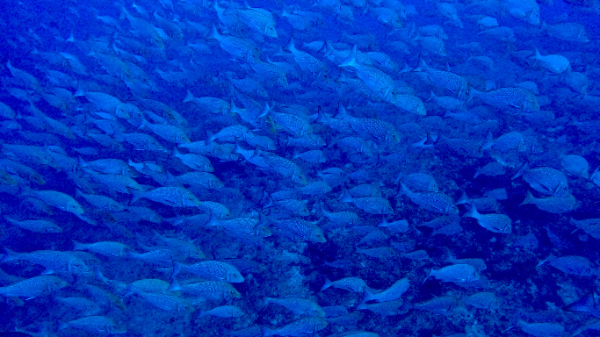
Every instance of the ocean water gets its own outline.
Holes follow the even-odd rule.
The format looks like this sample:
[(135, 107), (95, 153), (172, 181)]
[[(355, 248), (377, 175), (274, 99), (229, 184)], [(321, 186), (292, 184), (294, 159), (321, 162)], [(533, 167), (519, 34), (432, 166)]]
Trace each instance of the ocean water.
[(402, 1), (394, 0), (246, 1), (63, 1), (28, 0), (1, 4), (0, 140), (0, 336), (473, 336), (598, 336), (600, 329), (598, 295), (600, 220), (600, 182), (598, 152), (600, 124), (600, 4), (596, 0)]

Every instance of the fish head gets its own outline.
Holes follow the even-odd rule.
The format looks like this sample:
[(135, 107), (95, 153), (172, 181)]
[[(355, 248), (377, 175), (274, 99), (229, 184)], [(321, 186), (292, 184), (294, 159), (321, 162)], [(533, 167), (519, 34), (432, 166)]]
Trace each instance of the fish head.
[(285, 73), (281, 73), (283, 74), (279, 75), (276, 81), (277, 85), (281, 86), (282, 87), (287, 87), (289, 84), (286, 76)]
[(187, 144), (191, 143), (191, 141), (188, 137), (188, 136), (182, 133), (178, 133), (176, 136), (176, 142), (179, 144)]
[(324, 243), (327, 241), (325, 237), (324, 232), (319, 228), (315, 228), (315, 229), (311, 231), (311, 234), (309, 240), (312, 242), (320, 243)]
[(190, 193), (186, 193), (183, 198), (183, 204), (187, 206), (200, 206), (201, 204), (201, 203), (195, 196)]
[(325, 320), (321, 319), (316, 322), (315, 323), (313, 327), (314, 328), (314, 332), (316, 332), (324, 329), (328, 326), (328, 322)]
[(447, 56), (447, 51), (445, 45), (446, 44), (441, 44), (437, 50), (437, 52), (436, 50), (438, 56)]
[(48, 286), (50, 292), (64, 288), (68, 286), (68, 283), (65, 281), (59, 278), (53, 278), (53, 282), (50, 284)]
[(269, 25), (265, 27), (264, 34), (269, 37), (276, 38), (278, 38), (278, 35), (275, 28), (276, 27), (270, 26)]
[(161, 50), (164, 51), (165, 49), (165, 45), (163, 39), (157, 34), (153, 36), (152, 35), (151, 42), (152, 44), (157, 47)]
[(386, 141), (397, 143), (400, 143), (401, 139), (398, 133), (395, 130), (391, 130), (386, 137)]
[(556, 196), (565, 197), (569, 195), (569, 188), (567, 183), (565, 182), (561, 182), (561, 183), (557, 185), (554, 191), (550, 191), (551, 193), (552, 194)]
[(228, 299), (234, 299), (241, 298), (241, 294), (234, 288), (232, 287), (225, 290), (225, 292), (224, 297)]
[(226, 281), (230, 283), (240, 283), (244, 282), (244, 278), (243, 277), (239, 272), (235, 271), (230, 271), (227, 273), (227, 277)]
[(538, 26), (541, 24), (540, 14), (539, 9), (535, 9), (530, 12), (528, 18), (527, 16), (527, 21), (528, 23), (533, 25)]
[(585, 31), (581, 31), (577, 36), (577, 41), (583, 43), (587, 43), (591, 41), (587, 36), (586, 32)]
[(540, 110), (540, 106), (538, 102), (536, 97), (532, 94), (528, 94), (526, 97), (525, 101), (524, 106), (523, 105), (525, 111), (538, 111)]
[(465, 282), (471, 282), (476, 281), (480, 279), (480, 276), (478, 272), (474, 269), (468, 274), (466, 279)]
[(451, 205), (446, 209), (446, 213), (450, 215), (454, 214), (458, 214), (459, 212), (458, 207), (455, 205)]
[(246, 60), (249, 62), (257, 63), (261, 62), (260, 59), (261, 52), (260, 51), (257, 47), (253, 47), (248, 50), (248, 54), (246, 56)]
[(255, 231), (256, 236), (261, 237), (270, 237), (272, 234), (271, 230), (268, 227), (264, 226), (258, 226), (260, 227), (256, 228), (256, 233)]
[(69, 271), (74, 274), (83, 274), (89, 272), (90, 270), (89, 266), (86, 265), (84, 261), (77, 259), (72, 259), (68, 264), (68, 271)]
[(469, 83), (465, 81), (459, 90), (457, 94), (458, 99), (465, 100), (467, 100), (470, 96), (470, 94), (471, 88)]
[(326, 315), (326, 313), (320, 308), (319, 307), (309, 310), (308, 315), (309, 313), (310, 317), (325, 317)]
[(79, 215), (83, 214), (84, 212), (83, 208), (78, 204), (74, 202), (67, 203), (65, 210), (69, 212), (74, 214)]
[(52, 225), (54, 226), (49, 226), (46, 230), (47, 233), (62, 233), (62, 228), (56, 225)]
[(292, 180), (296, 183), (297, 183), (301, 185), (307, 185), (307, 180), (304, 174), (300, 172), (297, 173), (296, 172), (292, 178)]

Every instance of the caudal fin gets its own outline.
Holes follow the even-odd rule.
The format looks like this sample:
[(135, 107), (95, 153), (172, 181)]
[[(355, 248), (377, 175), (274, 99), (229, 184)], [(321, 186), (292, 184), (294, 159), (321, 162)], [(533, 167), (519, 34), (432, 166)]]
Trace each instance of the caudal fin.
[(326, 281), (324, 285), (322, 286), (321, 291), (323, 291), (329, 288), (333, 285), (333, 282), (328, 279), (326, 279)]
[(188, 90), (186, 95), (182, 102), (184, 103), (192, 101), (195, 99), (194, 95)]
[(349, 67), (354, 68), (358, 67), (357, 54), (357, 47), (355, 44), (348, 58), (338, 66), (341, 67)]

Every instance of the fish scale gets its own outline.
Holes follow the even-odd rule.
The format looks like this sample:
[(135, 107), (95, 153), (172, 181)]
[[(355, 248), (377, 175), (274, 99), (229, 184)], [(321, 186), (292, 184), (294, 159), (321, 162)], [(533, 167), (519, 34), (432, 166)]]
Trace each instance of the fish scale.
[(514, 108), (526, 111), (540, 111), (540, 106), (535, 95), (527, 90), (520, 88), (501, 88), (493, 91), (485, 92), (479, 92), (473, 89), (469, 91), (470, 93), (469, 99), (476, 97), (480, 99), (485, 103), (500, 109), (507, 108)]
[(449, 71), (445, 71), (434, 69), (429, 67), (423, 58), (421, 58), (418, 67), (412, 71), (420, 71), (424, 72), (427, 76), (429, 80), (434, 86), (448, 90), (453, 93), (460, 98), (468, 96), (469, 88), (469, 84), (466, 79), (460, 76)]
[(191, 193), (185, 189), (180, 187), (160, 187), (158, 188), (144, 192), (138, 192), (134, 193), (131, 203), (134, 203), (140, 199), (144, 198), (158, 202), (168, 206), (177, 207), (191, 207), (200, 206), (201, 202)]
[(427, 210), (438, 213), (447, 214), (454, 214), (458, 213), (458, 209), (456, 207), (452, 198), (442, 193), (436, 192), (424, 192), (420, 193), (411, 191), (402, 183), (401, 185), (402, 189), (402, 193), (406, 194), (410, 199), (414, 203)]
[(233, 56), (240, 59), (245, 59), (250, 58), (258, 60), (258, 48), (253, 41), (232, 36), (228, 35), (223, 35), (219, 34), (214, 26), (213, 27), (211, 33), (210, 38), (217, 40), (221, 48)]
[(269, 153), (263, 153), (261, 156), (265, 161), (269, 167), (279, 174), (285, 178), (291, 179), (294, 182), (303, 185), (307, 184), (306, 178), (298, 165), (291, 161), (285, 158)]
[(102, 332), (110, 334), (115, 333), (124, 333), (123, 331), (119, 331), (115, 322), (111, 319), (107, 317), (101, 316), (90, 316), (82, 318), (76, 319), (62, 324), (57, 330), (63, 330), (69, 328), (74, 328), (84, 330), (93, 333)]
[(350, 118), (349, 121), (352, 128), (357, 132), (366, 136), (374, 138), (379, 141), (382, 142), (396, 143), (400, 142), (400, 137), (397, 130), (392, 124), (385, 121), (380, 120), (371, 118)]
[(255, 31), (270, 37), (276, 38), (278, 37), (277, 33), (275, 29), (275, 21), (271, 12), (261, 8), (252, 8), (248, 7), (246, 8), (238, 9), (237, 14), (240, 20), (250, 28)]
[(327, 70), (327, 66), (321, 61), (310, 54), (296, 48), (292, 39), (289, 44), (285, 47), (292, 55), (295, 61), (304, 72), (311, 73), (315, 76), (319, 76)]
[(24, 280), (13, 284), (2, 287), (0, 287), (0, 295), (8, 297), (25, 297), (30, 299), (51, 293), (52, 292), (58, 290), (67, 286), (67, 283), (58, 277), (50, 275), (43, 275)]
[(295, 137), (301, 137), (307, 134), (312, 133), (312, 128), (308, 122), (301, 118), (297, 116), (290, 114), (284, 113), (268, 112), (267, 115), (278, 125), (291, 134)]
[[(592, 286), (600, 272), (597, 244), (600, 239), (600, 170), (595, 170), (600, 136), (597, 0), (525, 0), (405, 1), (399, 0), (231, 1), (71, 1), (60, 7), (48, 1), (21, 0), (0, 13), (0, 27), (4, 29), (0, 105), (0, 232), (0, 264), (1, 334), (16, 334), (26, 317), (26, 335), (237, 336), (354, 336), (439, 335), (560, 337), (597, 334), (600, 300)], [(39, 281), (56, 276), (58, 285)], [(535, 264), (553, 253), (542, 268)]]
[(302, 219), (296, 218), (291, 218), (293, 219), (280, 220), (274, 225), (280, 229), (287, 232), (282, 234), (286, 235), (291, 236), (291, 238), (297, 239), (303, 241), (303, 240), (322, 243), (326, 241), (323, 230), (313, 223)]
[(357, 58), (357, 47), (355, 45), (350, 55), (339, 67), (352, 69), (356, 72), (356, 76), (365, 83), (370, 90), (378, 97), (387, 101), (391, 101), (394, 93), (395, 83), (391, 76), (376, 68), (365, 64), (358, 63)]
[(177, 282), (174, 282), (169, 289), (171, 291), (179, 291), (183, 293), (195, 296), (198, 296), (212, 302), (220, 302), (227, 300), (238, 298), (241, 298), (241, 295), (230, 283), (218, 281), (201, 281), (203, 282), (191, 283), (186, 283), (181, 285)]
[(173, 274), (173, 277), (179, 274), (180, 271), (187, 272), (201, 277), (207, 280), (218, 281), (222, 281), (230, 283), (240, 283), (244, 282), (244, 279), (240, 272), (234, 266), (224, 262), (218, 261), (203, 261), (190, 265), (186, 265), (176, 262)]
[(563, 195), (567, 194), (569, 189), (567, 177), (562, 172), (550, 167), (537, 167), (539, 168), (527, 169), (523, 174), (523, 178), (534, 190), (547, 195)]

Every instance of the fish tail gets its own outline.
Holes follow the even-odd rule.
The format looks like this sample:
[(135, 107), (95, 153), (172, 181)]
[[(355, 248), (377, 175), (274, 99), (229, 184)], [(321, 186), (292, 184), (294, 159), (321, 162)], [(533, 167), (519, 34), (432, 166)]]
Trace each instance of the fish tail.
[(333, 282), (327, 278), (325, 284), (322, 286), (321, 291), (323, 291), (329, 288), (333, 285)]
[(348, 58), (339, 65), (339, 67), (350, 67), (355, 68), (359, 65), (356, 57), (357, 55), (357, 45), (354, 45), (354, 46)]
[(189, 90), (188, 89), (185, 97), (182, 102), (184, 103), (189, 102), (194, 100), (195, 98), (191, 91)]
[(85, 244), (77, 241), (76, 240), (72, 240), (73, 246), (74, 244), (73, 250), (76, 251), (81, 250), (85, 250)]
[(423, 55), (419, 55), (419, 63), (417, 67), (412, 70), (412, 71), (417, 72), (421, 72), (426, 71), (430, 68), (429, 67), (426, 62), (422, 56)]
[(529, 190), (526, 197), (523, 201), (519, 206), (530, 204), (532, 204), (535, 198), (533, 196)]
[(143, 191), (131, 190), (131, 194), (133, 195), (131, 201), (130, 200), (130, 205), (134, 203), (139, 200), (139, 199), (144, 198), (144, 193)]

